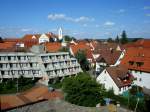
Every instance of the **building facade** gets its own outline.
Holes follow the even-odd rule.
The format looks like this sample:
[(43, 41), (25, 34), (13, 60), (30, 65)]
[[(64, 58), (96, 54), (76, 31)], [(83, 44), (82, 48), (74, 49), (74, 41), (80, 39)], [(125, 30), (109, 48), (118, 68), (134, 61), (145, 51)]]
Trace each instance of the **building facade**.
[(128, 74), (128, 70), (122, 67), (118, 67), (117, 65), (117, 67), (113, 66), (114, 67), (108, 67), (101, 72), (97, 78), (98, 79), (96, 79), (98, 83), (102, 84), (105, 88), (107, 90), (113, 89), (114, 93), (114, 94), (118, 95), (121, 94), (126, 91), (131, 87), (132, 83), (133, 76), (129, 73)]
[(33, 78), (37, 77), (42, 78), (40, 77), (48, 76), (49, 79), (60, 77), (62, 77), (76, 74), (82, 71), (80, 67), (80, 66), (75, 58), (71, 58), (68, 52), (48, 53), (38, 54), (32, 53), (14, 52), (8, 52), (10, 53), (2, 52), (0, 54), (0, 78), (1, 80), (7, 78), (18, 78), (21, 76), (28, 78)]

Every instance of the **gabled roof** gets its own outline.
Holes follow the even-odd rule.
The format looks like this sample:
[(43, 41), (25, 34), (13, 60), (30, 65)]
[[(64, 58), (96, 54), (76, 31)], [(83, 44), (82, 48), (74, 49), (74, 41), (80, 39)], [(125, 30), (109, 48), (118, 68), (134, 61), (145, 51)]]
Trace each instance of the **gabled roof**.
[(122, 46), (119, 44), (115, 43), (111, 43), (107, 42), (108, 43), (100, 42), (98, 43), (97, 43), (95, 48), (94, 53), (99, 53), (99, 51), (104, 50), (109, 50), (114, 49), (112, 50), (117, 50), (118, 45), (122, 51)]
[[(27, 34), (21, 39), (24, 41), (28, 41), (35, 40), (40, 38), (41, 34)], [(37, 38), (32, 38), (34, 36)]]
[(70, 47), (72, 50), (74, 54), (74, 55), (80, 50), (90, 50), (91, 49), (90, 46), (86, 45), (86, 43), (79, 43), (76, 45), (70, 45)]
[[(122, 65), (126, 66), (128, 69), (141, 71), (146, 72), (150, 72), (150, 48), (136, 47), (131, 47), (129, 48), (128, 48), (123, 59), (122, 58), (121, 65)], [(138, 66), (138, 62), (143, 63), (142, 65)]]
[[(107, 67), (106, 70), (110, 76), (119, 88), (125, 86), (131, 85), (132, 81), (130, 80), (134, 77), (132, 75), (128, 74), (128, 69), (124, 68), (126, 67), (120, 66), (114, 66), (110, 67)], [(129, 80), (122, 80), (126, 77), (129, 77)]]
[(99, 52), (100, 56), (96, 59), (97, 62), (101, 62), (102, 59), (106, 61), (105, 62), (109, 65), (114, 65), (119, 58), (122, 52), (121, 51), (111, 50), (102, 50), (100, 51)]
[[(29, 41), (37, 39), (38, 40), (42, 34), (27, 34), (21, 39), (24, 41)], [(52, 33), (43, 33), (49, 38), (58, 38), (58, 36)], [(37, 38), (32, 38), (34, 36)]]
[(86, 41), (82, 41), (80, 42), (76, 45), (70, 45), (70, 47), (73, 53), (73, 55), (77, 55), (75, 54), (79, 51), (84, 51), (86, 55), (86, 56), (88, 59), (92, 59), (93, 62), (94, 60), (92, 53), (92, 47), (91, 49), (90, 44), (85, 42)]

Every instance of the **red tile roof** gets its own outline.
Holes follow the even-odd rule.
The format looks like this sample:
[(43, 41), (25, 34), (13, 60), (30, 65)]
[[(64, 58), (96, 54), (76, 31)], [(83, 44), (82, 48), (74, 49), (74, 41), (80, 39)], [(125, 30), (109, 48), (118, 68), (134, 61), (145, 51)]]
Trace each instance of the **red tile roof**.
[(86, 41), (81, 41), (80, 43), (79, 41), (77, 45), (70, 45), (70, 47), (73, 53), (73, 55), (77, 55), (75, 54), (80, 50), (85, 52), (86, 56), (88, 59), (92, 59), (93, 62), (94, 60), (92, 53), (92, 48), (90, 47), (90, 43), (84, 42)]
[[(150, 72), (150, 48), (136, 47), (130, 47), (132, 48), (128, 48), (123, 59), (122, 58), (121, 65), (122, 65), (126, 66), (128, 69), (142, 71), (146, 72)], [(142, 65), (138, 66), (138, 62), (144, 63)]]
[(138, 47), (143, 46), (141, 47), (146, 47), (150, 48), (150, 39), (142, 39), (140, 40), (139, 40), (135, 42), (135, 46), (140, 46)]
[[(106, 70), (109, 74), (113, 80), (119, 88), (125, 86), (130, 86), (132, 83), (133, 76), (132, 75), (128, 73), (128, 69), (122, 66), (114, 66), (110, 67), (107, 67)], [(127, 77), (129, 78), (126, 78)]]
[(23, 39), (19, 38), (6, 38), (2, 40), (5, 42), (19, 42)]
[(57, 52), (62, 48), (61, 43), (57, 42), (54, 42), (50, 43), (45, 43), (46, 51), (49, 52)]
[[(21, 39), (24, 41), (38, 40), (42, 34), (27, 34)], [(54, 38), (52, 37), (58, 38), (58, 36), (52, 33), (45, 33), (45, 35), (49, 38)], [(34, 36), (37, 38), (32, 38)]]
[(109, 65), (114, 65), (119, 58), (122, 52), (121, 51), (111, 50), (113, 51), (109, 50), (102, 50), (100, 51), (99, 52), (100, 56), (98, 57), (96, 61), (99, 62), (104, 61)]
[(24, 92), (17, 95), (0, 95), (1, 103), (0, 101), (1, 110), (7, 110), (9, 109), (18, 107), (33, 103), (38, 102), (44, 100), (59, 98), (63, 98), (63, 97), (62, 93), (57, 91), (51, 92), (49, 92), (48, 87), (44, 86), (36, 86)]
[(131, 42), (124, 45), (123, 44), (124, 48), (128, 49), (126, 48), (133, 47), (139, 47), (150, 48), (150, 39), (141, 39), (135, 42)]
[[(27, 34), (21, 39), (24, 41), (25, 41), (38, 40), (39, 39), (41, 35), (39, 34)], [(34, 36), (37, 38), (32, 38)]]
[(16, 46), (16, 42), (2, 42), (4, 43), (0, 43), (0, 51), (2, 52), (5, 51), (3, 52), (8, 51), (13, 51), (13, 48), (14, 50)]

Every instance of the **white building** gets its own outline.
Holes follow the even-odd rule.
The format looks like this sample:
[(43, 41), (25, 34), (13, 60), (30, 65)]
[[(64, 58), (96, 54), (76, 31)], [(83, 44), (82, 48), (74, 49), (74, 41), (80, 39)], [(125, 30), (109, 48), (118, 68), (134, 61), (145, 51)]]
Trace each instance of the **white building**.
[(42, 34), (39, 38), (39, 43), (49, 42), (49, 38), (46, 34)]
[(128, 90), (132, 83), (132, 79), (131, 81), (132, 77), (133, 79), (132, 75), (129, 74), (127, 69), (126, 69), (122, 67), (118, 67), (112, 66), (114, 67), (108, 67), (102, 71), (99, 75), (96, 80), (97, 80), (97, 82), (103, 85), (106, 89), (107, 90), (113, 89), (114, 90), (114, 94), (118, 95), (123, 93), (124, 91)]
[(42, 78), (40, 77), (48, 76), (49, 79), (51, 79), (59, 77), (63, 77), (67, 76), (74, 75), (82, 71), (80, 67), (80, 66), (75, 58), (71, 58), (69, 54), (70, 53), (65, 52), (51, 53), (41, 53), (43, 54), (31, 53), (13, 52), (8, 52), (10, 53), (5, 52), (1, 52), (0, 55), (0, 78), (1, 80), (5, 78), (18, 78), (21, 76), (28, 78), (32, 78), (37, 77)]
[(150, 49), (149, 47), (130, 47), (132, 48), (128, 48), (123, 59), (122, 58), (121, 64), (127, 67), (131, 74), (132, 73), (134, 77), (135, 78), (134, 83), (135, 84), (139, 86), (144, 87), (148, 89), (150, 89), (150, 51), (149, 53)]
[(134, 70), (130, 70), (130, 73), (133, 74), (134, 78), (135, 76), (134, 84), (135, 84), (141, 87), (146, 87), (144, 88), (150, 89), (150, 73), (142, 71)]

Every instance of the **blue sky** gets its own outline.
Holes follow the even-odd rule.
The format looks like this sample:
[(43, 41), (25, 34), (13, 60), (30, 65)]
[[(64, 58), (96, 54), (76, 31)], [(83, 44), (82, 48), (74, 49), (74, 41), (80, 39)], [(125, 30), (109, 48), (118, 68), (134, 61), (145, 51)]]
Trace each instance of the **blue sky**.
[(150, 38), (150, 0), (0, 0), (0, 36), (5, 37), (21, 37), (25, 34), (35, 33), (39, 33), (52, 32), (57, 33), (58, 27), (62, 27), (64, 36), (66, 34), (73, 36), (77, 38), (106, 38), (110, 37), (115, 38), (117, 34), (120, 35), (122, 30), (126, 30), (128, 37), (132, 38), (139, 37)]

